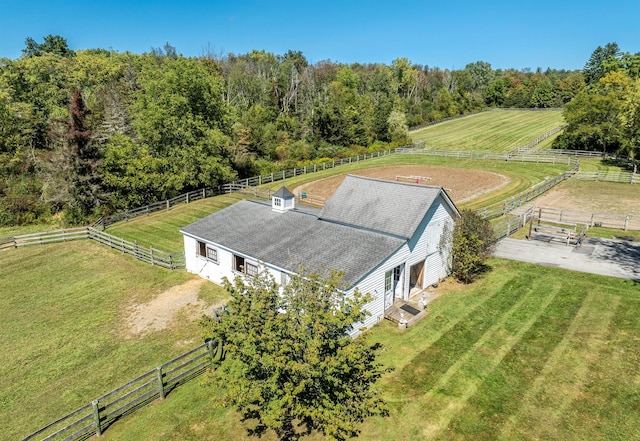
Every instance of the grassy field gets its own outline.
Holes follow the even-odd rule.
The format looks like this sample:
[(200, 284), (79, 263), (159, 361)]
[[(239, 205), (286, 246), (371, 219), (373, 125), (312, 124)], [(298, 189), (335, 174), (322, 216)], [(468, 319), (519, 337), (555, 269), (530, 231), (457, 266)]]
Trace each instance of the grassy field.
[[(562, 125), (563, 121), (562, 112), (558, 110), (538, 111), (514, 110), (496, 110), (477, 114), (428, 127), (411, 132), (411, 137), (416, 141), (426, 141), (426, 149), (439, 150), (462, 150), (507, 152), (524, 145), (545, 133)], [(553, 138), (549, 138), (536, 148), (549, 147)]]
[[(391, 417), (371, 419), (365, 423), (360, 440), (520, 440), (543, 439), (566, 440), (634, 440), (640, 432), (640, 421), (637, 417), (640, 401), (640, 323), (640, 283), (497, 259), (492, 259), (492, 270), (483, 280), (463, 288), (447, 281), (440, 286), (438, 299), (430, 304), (428, 317), (403, 334), (386, 322), (373, 330), (373, 338), (386, 345), (380, 361), (394, 370), (381, 381), (380, 388), (391, 409)], [(193, 382), (176, 391), (163, 402), (145, 409), (115, 425), (104, 434), (104, 440), (202, 439), (207, 440), (245, 439), (244, 426), (233, 412), (212, 407), (208, 398), (214, 391)]]
[(236, 202), (243, 197), (238, 194), (227, 194), (173, 207), (171, 210), (137, 218), (127, 222), (122, 222), (108, 227), (106, 232), (131, 241), (137, 240), (139, 244), (151, 245), (156, 248), (170, 252), (181, 251), (183, 247), (183, 239), (179, 229), (195, 221)]
[[(35, 430), (200, 343), (199, 330), (193, 321), (180, 316), (167, 328), (142, 337), (128, 335), (126, 326), (127, 308), (141, 302), (145, 302), (170, 288), (197, 277), (182, 271), (171, 271), (143, 263), (91, 241), (77, 241), (68, 243), (28, 247), (0, 252), (0, 352), (4, 356), (0, 368), (0, 403), (2, 419), (1, 439), (20, 439)], [(212, 284), (204, 284), (199, 297), (214, 304), (226, 295), (222, 289)]]
[[(628, 420), (629, 406), (638, 406), (638, 325), (624, 321), (638, 313), (638, 286), (626, 282), (495, 260), (495, 271), (484, 281), (467, 289), (449, 292), (434, 304), (430, 318), (404, 335), (387, 325), (375, 329), (375, 336), (387, 345), (383, 360), (396, 369), (381, 385), (393, 408), (391, 419), (369, 421), (364, 429), (364, 439), (472, 439), (483, 439), (484, 429), (501, 439), (530, 439), (537, 432), (517, 433), (528, 428), (525, 422), (546, 419), (559, 424), (561, 437), (552, 433), (541, 438), (576, 439), (594, 429), (594, 439), (621, 439), (639, 427)], [(156, 297), (167, 289), (193, 279), (191, 275), (150, 266), (89, 241), (32, 247), (0, 252), (0, 345), (6, 360), (0, 368), (0, 404), (4, 418), (0, 439), (17, 439), (199, 343), (199, 331), (193, 322), (182, 316), (167, 329), (138, 338), (127, 337), (122, 325), (128, 306)], [(176, 390), (166, 402), (159, 402), (113, 426), (104, 436), (108, 439), (234, 439), (244, 434), (234, 414), (210, 407), (206, 398), (208, 393), (193, 382)], [(512, 183), (459, 207), (478, 208), (507, 198), (567, 169), (560, 165), (461, 160), (415, 156), (394, 155), (286, 180), (289, 188), (324, 177), (375, 166), (421, 164), (480, 169), (508, 175)], [(239, 195), (226, 195), (179, 206), (164, 212), (108, 227), (107, 232), (169, 251), (182, 250), (180, 227), (239, 200)], [(530, 362), (534, 371), (547, 366), (549, 353), (557, 353), (557, 334), (570, 328), (567, 356), (583, 355), (581, 393), (586, 394), (584, 407), (577, 400), (565, 403), (556, 414), (545, 409), (559, 404), (547, 394), (556, 386), (566, 386), (554, 372), (568, 366), (550, 363), (544, 378), (534, 378), (525, 363)], [(592, 318), (563, 316), (562, 307), (578, 308), (580, 288), (586, 293), (589, 308), (602, 307), (608, 321), (594, 325), (608, 328), (599, 334), (575, 327)], [(225, 294), (211, 283), (199, 295), (212, 304)], [(0, 237), (47, 229), (37, 227), (0, 229)], [(515, 409), (521, 403), (510, 395), (513, 386), (516, 394), (530, 390), (529, 405)], [(478, 150), (489, 150), (506, 142), (487, 138)], [(613, 382), (616, 375), (629, 386), (629, 396)], [(594, 343), (602, 344), (595, 360), (581, 346), (591, 350)], [(524, 143), (552, 128), (536, 128)], [(628, 368), (625, 352), (635, 358), (635, 368)], [(480, 120), (479, 127), (469, 132), (480, 136), (486, 123)], [(619, 403), (623, 413), (615, 414), (610, 402)], [(465, 129), (463, 125), (446, 129), (456, 134)], [(591, 161), (589, 167), (610, 167)], [(284, 183), (276, 181), (270, 188), (278, 189)], [(523, 143), (514, 139), (509, 150)], [(554, 112), (525, 112), (530, 116)], [(469, 122), (464, 118), (446, 124)], [(577, 305), (563, 303), (565, 296)], [(501, 112), (487, 112), (502, 119)], [(502, 340), (506, 346), (492, 347)], [(443, 416), (444, 406), (452, 411)]]
[[(307, 182), (340, 174), (346, 174), (367, 168), (414, 164), (419, 164), (465, 168), (479, 168), (509, 176), (511, 180), (509, 184), (493, 192), (485, 194), (471, 201), (461, 204), (459, 208), (477, 208), (501, 201), (529, 188), (549, 176), (555, 176), (567, 169), (567, 165), (535, 164), (486, 160), (454, 160), (447, 158), (411, 155), (392, 155), (290, 178), (284, 182), (290, 190)], [(146, 216), (109, 226), (107, 232), (131, 241), (136, 240), (141, 244), (148, 244), (166, 251), (180, 251), (183, 246), (183, 239), (179, 231), (181, 227), (237, 201), (242, 195), (233, 194), (206, 199), (175, 207), (168, 211)], [(269, 189), (275, 190), (284, 184), (280, 181), (268, 184)]]

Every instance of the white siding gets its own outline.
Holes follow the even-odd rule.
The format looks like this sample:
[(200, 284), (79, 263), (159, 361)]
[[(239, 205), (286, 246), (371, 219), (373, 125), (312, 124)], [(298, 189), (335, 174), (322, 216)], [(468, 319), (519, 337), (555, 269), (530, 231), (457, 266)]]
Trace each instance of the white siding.
[[(218, 263), (213, 262), (197, 254), (197, 247), (198, 239), (184, 234), (186, 268), (188, 272), (194, 273), (221, 286), (225, 277), (231, 282), (236, 275), (242, 274), (234, 270), (234, 253), (230, 250), (213, 243), (206, 242), (218, 250)], [(281, 279), (281, 271), (269, 265), (246, 256), (241, 255), (245, 260), (258, 266), (260, 271), (267, 269), (278, 283)]]
[[(409, 295), (410, 267), (425, 260), (422, 289), (448, 275), (447, 256), (441, 256), (439, 250), (440, 238), (447, 223), (453, 222), (453, 211), (440, 195), (428, 210), (423, 220), (412, 238), (392, 255), (357, 283), (357, 287), (361, 293), (370, 293), (374, 299), (364, 307), (371, 313), (362, 324), (367, 329), (384, 320), (384, 307), (385, 273), (404, 263), (403, 280), (403, 298), (407, 300)], [(193, 237), (184, 235), (186, 270), (221, 285), (225, 276), (230, 280), (237, 274), (233, 269), (233, 252), (217, 245), (212, 243), (218, 250), (218, 260), (217, 264), (197, 255), (197, 239)], [(259, 263), (261, 269), (267, 268), (277, 282), (282, 280), (282, 271), (266, 263)], [(353, 295), (355, 287), (347, 291), (345, 295)], [(248, 256), (243, 256), (249, 261), (257, 263)], [(353, 335), (359, 334), (359, 329), (355, 329)]]
[[(446, 256), (441, 256), (439, 250), (440, 238), (447, 222), (452, 222), (453, 217), (452, 210), (444, 201), (440, 196), (430, 208), (411, 240), (365, 277), (356, 285), (362, 293), (371, 293), (373, 300), (364, 307), (372, 314), (363, 323), (364, 327), (369, 328), (384, 319), (384, 283), (385, 273), (401, 264), (405, 264), (403, 283), (404, 293), (404, 298), (408, 300), (409, 290), (410, 267), (415, 264), (426, 260), (424, 269), (423, 282), (423, 288), (448, 275), (448, 268), (446, 264)], [(347, 294), (353, 294), (354, 289), (350, 289)]]
[(448, 222), (452, 227), (453, 215), (449, 207), (443, 203), (441, 197), (433, 208), (435, 208), (433, 215), (426, 232), (425, 237), (427, 244), (427, 259), (424, 272), (423, 287), (430, 285), (447, 276), (449, 272), (448, 263), (448, 256), (440, 254), (439, 246), (441, 237)]

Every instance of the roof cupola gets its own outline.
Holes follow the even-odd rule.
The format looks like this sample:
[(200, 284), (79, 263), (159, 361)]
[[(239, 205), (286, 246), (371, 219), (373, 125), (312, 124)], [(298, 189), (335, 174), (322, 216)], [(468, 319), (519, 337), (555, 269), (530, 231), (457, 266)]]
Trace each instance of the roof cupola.
[(284, 186), (283, 186), (272, 195), (272, 210), (274, 211), (283, 212), (289, 210), (293, 210), (295, 207), (295, 195)]

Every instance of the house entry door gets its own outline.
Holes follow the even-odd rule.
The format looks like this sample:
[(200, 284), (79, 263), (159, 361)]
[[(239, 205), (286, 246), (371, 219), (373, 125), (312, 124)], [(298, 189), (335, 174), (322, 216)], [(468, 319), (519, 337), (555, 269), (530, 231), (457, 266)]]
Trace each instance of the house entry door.
[(385, 273), (385, 310), (389, 307), (393, 305), (394, 297), (402, 298), (403, 294), (403, 282), (402, 284), (403, 276), (404, 264), (396, 267), (390, 270)]
[(385, 272), (385, 280), (384, 303), (384, 308), (385, 310), (392, 306), (394, 300), (393, 277), (393, 270)]

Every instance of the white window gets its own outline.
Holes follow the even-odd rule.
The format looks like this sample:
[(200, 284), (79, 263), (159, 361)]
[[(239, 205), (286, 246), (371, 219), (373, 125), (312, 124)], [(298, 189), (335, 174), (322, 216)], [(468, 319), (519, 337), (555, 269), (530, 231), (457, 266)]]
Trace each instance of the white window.
[(258, 273), (258, 267), (257, 265), (246, 260), (241, 256), (234, 255), (233, 264), (233, 269), (238, 272), (246, 274), (250, 276), (256, 276)]
[(197, 251), (197, 255), (205, 258), (215, 263), (218, 263), (218, 252), (217, 248), (203, 242), (198, 241)]
[(247, 275), (252, 276), (257, 276), (258, 272), (258, 266), (248, 262), (245, 262), (245, 271)]
[(388, 292), (392, 290), (392, 282), (393, 270), (392, 270), (385, 272), (385, 292)]
[(279, 207), (283, 206), (282, 205), (282, 199), (278, 198), (273, 198), (273, 202), (274, 206)]

